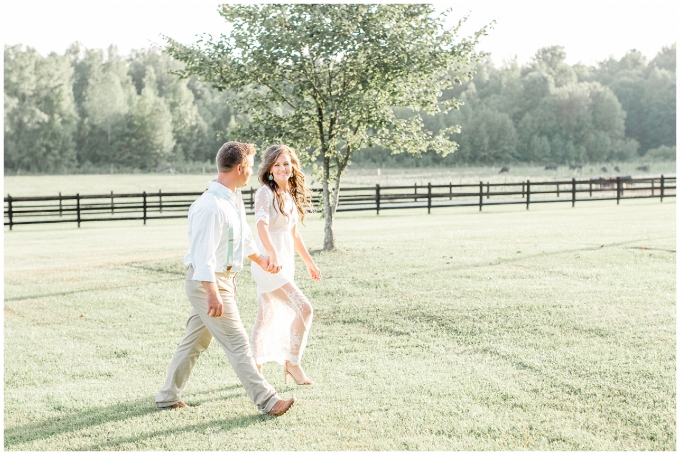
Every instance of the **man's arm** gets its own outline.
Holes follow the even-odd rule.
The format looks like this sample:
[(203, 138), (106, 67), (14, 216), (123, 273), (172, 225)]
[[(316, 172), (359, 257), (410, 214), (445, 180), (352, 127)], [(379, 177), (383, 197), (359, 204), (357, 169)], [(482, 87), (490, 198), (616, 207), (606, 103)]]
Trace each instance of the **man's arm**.
[(259, 253), (253, 253), (247, 257), (259, 265), (263, 269), (268, 272), (273, 273), (279, 272), (273, 268), (269, 257), (262, 255), (258, 252)]
[(202, 207), (193, 213), (189, 222), (191, 223), (190, 248), (192, 264), (194, 268), (193, 280), (202, 281), (214, 281), (217, 262), (216, 253), (222, 235), (224, 220), (217, 210), (211, 207)]

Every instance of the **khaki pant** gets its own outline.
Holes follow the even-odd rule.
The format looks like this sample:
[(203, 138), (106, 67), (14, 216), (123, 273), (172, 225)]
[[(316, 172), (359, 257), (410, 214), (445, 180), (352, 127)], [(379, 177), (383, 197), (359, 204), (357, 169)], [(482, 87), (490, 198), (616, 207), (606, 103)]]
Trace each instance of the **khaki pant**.
[(154, 399), (158, 407), (166, 407), (175, 404), (181, 400), (181, 393), (200, 354), (207, 349), (213, 337), (220, 343), (245, 390), (260, 412), (267, 413), (280, 398), (272, 387), (258, 371), (255, 362), (252, 357), (247, 335), (239, 314), (235, 299), (235, 273), (224, 272), (215, 274), (218, 290), (223, 301), (223, 313), (221, 317), (214, 318), (207, 315), (207, 294), (201, 282), (192, 280), (194, 269), (189, 267), (185, 282), (186, 293), (193, 307), (186, 325), (185, 335), (176, 350), (169, 367), (165, 383)]

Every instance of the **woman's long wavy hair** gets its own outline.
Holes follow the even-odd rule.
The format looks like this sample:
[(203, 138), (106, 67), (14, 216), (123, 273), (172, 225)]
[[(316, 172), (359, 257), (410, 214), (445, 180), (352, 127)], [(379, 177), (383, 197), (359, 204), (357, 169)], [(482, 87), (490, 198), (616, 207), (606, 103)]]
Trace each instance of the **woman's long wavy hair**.
[(301, 169), (300, 162), (294, 150), (286, 145), (279, 144), (270, 146), (264, 153), (263, 161), (258, 174), (258, 179), (262, 185), (269, 187), (276, 196), (277, 203), (279, 212), (287, 216), (283, 208), (284, 199), (280, 188), (274, 180), (269, 180), (270, 171), (278, 158), (282, 153), (286, 153), (290, 156), (292, 174), (288, 181), (288, 188), (296, 207), (303, 225), (306, 211), (313, 212), (314, 210), (312, 203), (312, 191), (305, 185), (305, 177)]

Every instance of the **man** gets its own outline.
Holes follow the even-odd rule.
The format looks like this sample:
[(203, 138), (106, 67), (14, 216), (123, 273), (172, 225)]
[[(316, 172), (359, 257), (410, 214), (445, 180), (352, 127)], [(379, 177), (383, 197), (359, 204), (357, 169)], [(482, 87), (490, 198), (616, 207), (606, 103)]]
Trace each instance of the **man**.
[(184, 264), (188, 266), (185, 282), (185, 290), (193, 308), (186, 325), (186, 332), (171, 361), (165, 383), (154, 399), (158, 408), (183, 408), (188, 406), (181, 400), (181, 393), (199, 356), (209, 345), (213, 337), (220, 343), (248, 395), (261, 413), (278, 416), (283, 415), (296, 401), (295, 397), (282, 401), (273, 388), (260, 374), (252, 357), (247, 335), (241, 320), (235, 300), (235, 276), (243, 267), (243, 258), (247, 256), (264, 269), (271, 273), (277, 273), (281, 267), (270, 264), (269, 259), (258, 252), (245, 219), (245, 208), (238, 188), (245, 186), (251, 176), (255, 150), (252, 144), (227, 142), (219, 150), (216, 157), (218, 172), (217, 180), (211, 180), (209, 189), (191, 205), (188, 217), (189, 250), (184, 258)]

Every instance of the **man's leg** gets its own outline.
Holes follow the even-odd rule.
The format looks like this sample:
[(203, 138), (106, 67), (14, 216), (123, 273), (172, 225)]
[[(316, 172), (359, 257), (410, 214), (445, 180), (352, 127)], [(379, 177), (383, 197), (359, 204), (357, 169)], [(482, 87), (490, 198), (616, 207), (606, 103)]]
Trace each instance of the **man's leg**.
[(258, 371), (255, 362), (252, 357), (247, 334), (241, 320), (234, 296), (235, 288), (233, 275), (217, 273), (216, 276), (218, 289), (223, 302), (223, 313), (221, 317), (214, 318), (207, 315), (207, 295), (200, 281), (187, 280), (186, 284), (187, 294), (194, 308), (205, 325), (215, 339), (220, 343), (245, 390), (260, 412), (268, 413), (280, 399), (276, 392)]
[(169, 407), (178, 403), (181, 399), (181, 393), (200, 354), (207, 349), (212, 339), (212, 336), (199, 316), (195, 308), (193, 308), (187, 322), (185, 335), (176, 350), (169, 367), (165, 383), (156, 396), (155, 400), (158, 407)]

